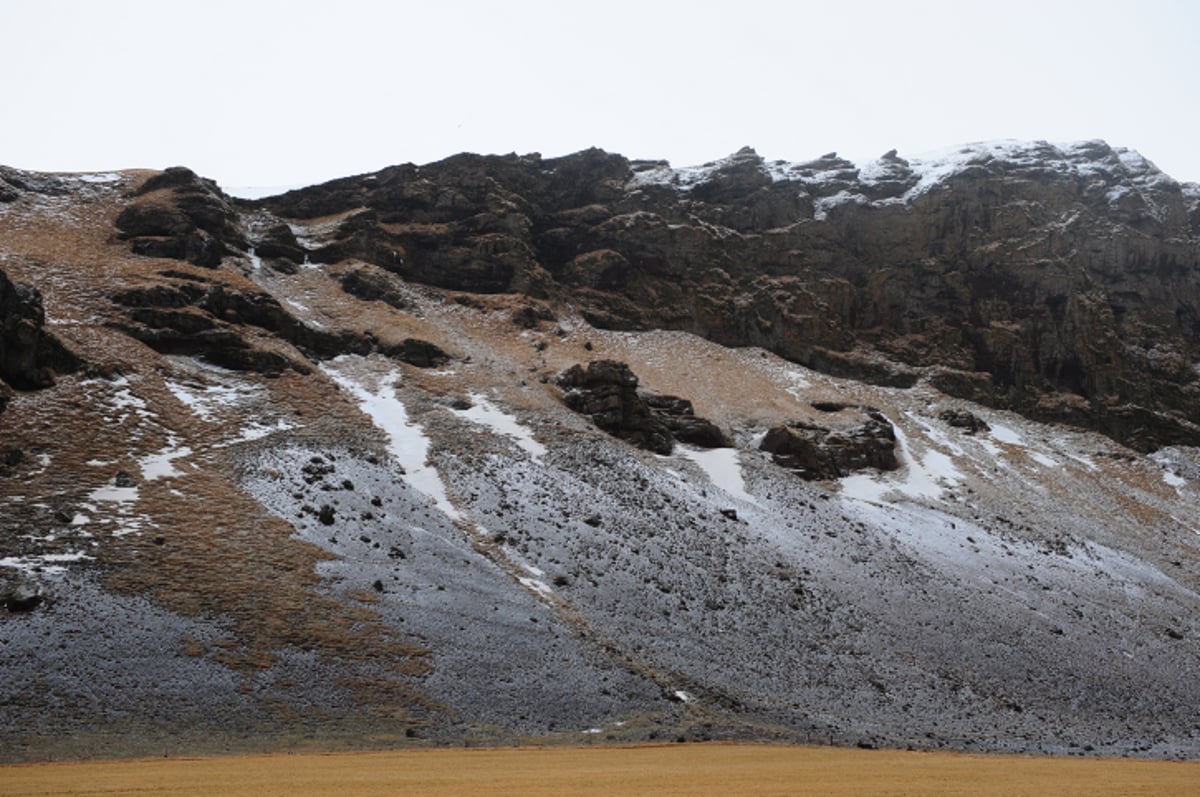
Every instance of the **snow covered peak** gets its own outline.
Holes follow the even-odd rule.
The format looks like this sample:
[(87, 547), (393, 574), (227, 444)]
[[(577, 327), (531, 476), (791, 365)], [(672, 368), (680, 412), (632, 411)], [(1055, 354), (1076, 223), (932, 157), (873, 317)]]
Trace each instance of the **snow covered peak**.
[[(1166, 210), (1151, 194), (1158, 191), (1178, 192), (1181, 186), (1135, 150), (1111, 146), (1099, 139), (1064, 143), (1040, 141), (1000, 140), (971, 143), (905, 158), (893, 150), (872, 161), (853, 162), (832, 152), (807, 162), (766, 161), (749, 146), (727, 157), (698, 166), (676, 168), (663, 161), (635, 164), (635, 174), (626, 187), (635, 192), (651, 186), (671, 187), (683, 193), (693, 193), (699, 188), (735, 176), (743, 186), (755, 187), (788, 183), (814, 198), (816, 218), (821, 219), (835, 205), (850, 203), (875, 206), (908, 203), (955, 178), (971, 174), (1001, 177), (1061, 177), (1075, 180), (1100, 193), (1112, 207), (1130, 206), (1131, 201), (1162, 221)], [(1200, 192), (1197, 186), (1187, 196)]]

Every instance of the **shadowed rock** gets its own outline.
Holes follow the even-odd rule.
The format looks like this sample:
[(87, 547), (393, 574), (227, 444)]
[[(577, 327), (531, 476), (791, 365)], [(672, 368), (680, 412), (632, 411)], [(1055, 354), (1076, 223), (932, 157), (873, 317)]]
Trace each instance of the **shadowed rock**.
[(794, 422), (769, 429), (760, 446), (760, 450), (770, 453), (777, 464), (795, 471), (802, 477), (810, 480), (839, 478), (858, 470), (871, 469), (890, 471), (898, 467), (895, 451), (895, 433), (893, 427), (882, 415), (872, 412), (864, 423), (843, 429), (834, 430), (803, 422)]

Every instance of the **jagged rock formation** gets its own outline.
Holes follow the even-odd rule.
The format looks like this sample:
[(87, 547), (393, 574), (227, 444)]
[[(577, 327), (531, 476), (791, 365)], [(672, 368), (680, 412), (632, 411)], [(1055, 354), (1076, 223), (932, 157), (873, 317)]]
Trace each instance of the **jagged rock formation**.
[(144, 182), (135, 193), (136, 201), (125, 208), (115, 221), (121, 238), (131, 241), (132, 250), (137, 254), (153, 257), (180, 259), (204, 267), (216, 267), (224, 256), (247, 248), (239, 217), (230, 198), (221, 191), (213, 181), (200, 178), (191, 170), (181, 167), (172, 167)]
[(910, 386), (923, 377), (950, 394), (1040, 418), (1090, 426), (1142, 450), (1197, 441), (1199, 294), (1200, 189), (1174, 182), (1136, 154), (1095, 141), (1063, 147), (1040, 143), (977, 145), (925, 162), (910, 162), (892, 152), (863, 167), (831, 154), (805, 164), (767, 162), (750, 148), (701, 168), (679, 169), (593, 150), (562, 158), (457, 156), (428, 166), (399, 166), (267, 199), (261, 206), (293, 222), (340, 214), (344, 217), (308, 254), (316, 262), (363, 259), (415, 282), (474, 292), (516, 291), (578, 303), (590, 323), (612, 329), (670, 328), (691, 331), (726, 345), (764, 347), (808, 367), (883, 384)]

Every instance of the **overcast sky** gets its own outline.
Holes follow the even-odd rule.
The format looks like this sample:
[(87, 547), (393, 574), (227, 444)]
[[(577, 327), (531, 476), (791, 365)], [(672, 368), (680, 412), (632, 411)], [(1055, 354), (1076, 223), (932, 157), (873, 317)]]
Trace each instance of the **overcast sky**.
[(306, 184), (405, 162), (425, 163), (462, 151), (562, 155), (592, 146), (638, 158), (664, 158), (679, 166), (703, 163), (751, 144), (767, 159), (808, 160), (831, 150), (861, 160), (893, 149), (912, 155), (972, 141), (1007, 138), (1065, 141), (1093, 138), (1136, 149), (1178, 180), (1200, 181), (1200, 1), (1168, 0), (858, 2), (854, 0), (689, 2), (424, 0), (417, 2), (214, 0), (0, 0), (0, 163), (24, 169), (67, 171), (186, 165), (228, 188)]

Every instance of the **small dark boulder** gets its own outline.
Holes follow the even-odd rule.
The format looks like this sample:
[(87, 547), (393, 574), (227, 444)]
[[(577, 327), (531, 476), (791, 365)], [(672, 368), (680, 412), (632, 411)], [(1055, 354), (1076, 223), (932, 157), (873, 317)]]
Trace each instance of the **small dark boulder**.
[(541, 321), (555, 321), (555, 315), (549, 307), (540, 303), (524, 305), (514, 311), (511, 317), (514, 325), (527, 329), (537, 329)]
[(450, 361), (451, 357), (439, 347), (431, 342), (414, 338), (407, 338), (399, 346), (385, 347), (380, 347), (380, 351), (387, 356), (396, 358), (412, 366), (421, 368), (440, 367)]
[(938, 418), (953, 427), (960, 428), (970, 435), (979, 432), (986, 432), (990, 428), (987, 423), (970, 411), (964, 410), (947, 409), (939, 413)]
[(129, 206), (120, 213), (115, 222), (121, 239), (130, 239), (147, 236), (159, 236), (166, 237), (185, 234), (194, 229), (195, 225), (185, 214), (173, 206), (153, 203), (144, 203)]
[(16, 201), (20, 196), (20, 191), (4, 180), (0, 178), (0, 203), (10, 203)]
[[(10, 282), (6, 274), (0, 270), (0, 386), (5, 384), (18, 390), (31, 390), (45, 388), (54, 385), (54, 375), (76, 371), (82, 365), (76, 356), (65, 348), (57, 338), (45, 329), (45, 313), (41, 295), (35, 288)], [(4, 403), (8, 390), (0, 387), (0, 406)]]
[(2, 597), (5, 607), (9, 612), (18, 613), (23, 613), (32, 611), (44, 601), (45, 595), (41, 585), (29, 580), (21, 580)]

